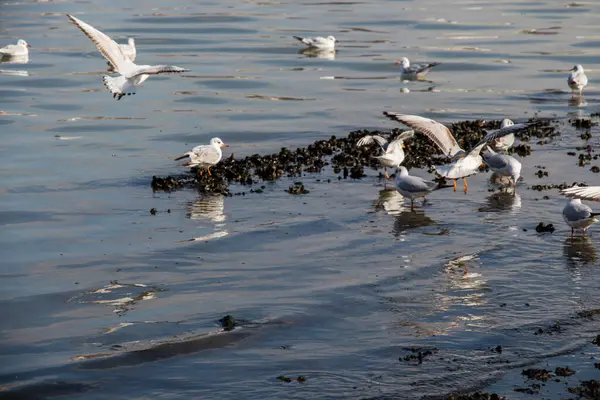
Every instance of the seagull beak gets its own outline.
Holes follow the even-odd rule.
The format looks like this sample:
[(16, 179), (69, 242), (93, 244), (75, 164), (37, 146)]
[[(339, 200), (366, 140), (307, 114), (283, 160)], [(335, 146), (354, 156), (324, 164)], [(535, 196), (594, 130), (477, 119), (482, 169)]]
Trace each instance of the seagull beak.
[(222, 142), (221, 147), (229, 147), (229, 145), (224, 143), (223, 144)]
[(403, 144), (402, 147), (404, 149), (408, 148), (406, 146), (406, 145)]
[(485, 167), (486, 164), (482, 162), (480, 166), (481, 167)]
[(403, 64), (399, 61), (396, 61), (395, 63), (394, 61), (394, 65), (399, 65)]
[(29, 44), (27, 44), (26, 47), (31, 47), (31, 45)]
[(335, 40), (335, 43), (339, 43), (340, 41), (339, 40)]

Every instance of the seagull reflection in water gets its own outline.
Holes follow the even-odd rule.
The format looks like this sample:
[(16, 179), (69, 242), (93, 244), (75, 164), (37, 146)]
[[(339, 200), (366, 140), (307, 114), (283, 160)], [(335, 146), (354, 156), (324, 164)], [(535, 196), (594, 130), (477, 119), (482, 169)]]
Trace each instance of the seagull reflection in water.
[(301, 50), (297, 53), (306, 57), (311, 58), (316, 58), (330, 60), (335, 60), (336, 51), (334, 50), (326, 49), (322, 50), (310, 48), (306, 48)]
[(487, 204), (479, 208), (479, 212), (511, 211), (515, 212), (521, 209), (521, 196), (512, 188), (508, 188), (504, 190), (494, 193), (487, 197)]
[(217, 196), (204, 196), (193, 202), (188, 203), (187, 217), (195, 221), (207, 220), (213, 223), (215, 231), (209, 234), (187, 240), (188, 241), (205, 241), (222, 237), (228, 235), (228, 231), (225, 229), (227, 217), (224, 212), (224, 206), (225, 200), (224, 196), (219, 195)]
[(392, 189), (384, 189), (379, 191), (377, 199), (373, 201), (374, 212), (385, 211), (389, 215), (399, 215), (403, 211), (409, 211), (411, 207), (405, 207), (403, 204), (403, 196), (394, 188)]
[(395, 215), (395, 218), (393, 228), (394, 236), (398, 236), (407, 231), (407, 230), (424, 227), (431, 225), (435, 223), (435, 221), (424, 214), (423, 210), (412, 210), (408, 209), (407, 211), (403, 211)]
[(598, 260), (595, 245), (588, 236), (578, 236), (573, 239), (567, 238), (564, 242), (563, 247), (563, 251), (566, 261), (566, 267), (576, 269), (583, 266), (596, 264)]

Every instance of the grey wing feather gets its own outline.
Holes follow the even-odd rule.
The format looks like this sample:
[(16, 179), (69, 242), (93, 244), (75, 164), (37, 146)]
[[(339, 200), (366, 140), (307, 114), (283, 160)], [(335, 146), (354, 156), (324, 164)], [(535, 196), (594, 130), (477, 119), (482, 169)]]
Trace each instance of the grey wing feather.
[(421, 192), (430, 191), (436, 188), (438, 184), (432, 181), (428, 181), (416, 176), (408, 176), (397, 182), (397, 186), (401, 189), (408, 192), (415, 192), (413, 193)]
[(508, 163), (505, 156), (501, 154), (494, 154), (486, 158), (484, 154), (483, 158), (485, 162), (490, 168), (495, 169), (502, 169), (507, 167)]
[(496, 139), (501, 138), (528, 128), (536, 125), (540, 122), (533, 122), (531, 123), (526, 123), (510, 125), (500, 129), (489, 132), (478, 144), (484, 143), (488, 143)]
[(189, 70), (179, 67), (175, 66), (161, 65), (151, 66), (143, 68), (139, 68), (136, 72), (131, 78), (142, 75), (153, 75), (167, 73), (177, 73), (188, 72)]

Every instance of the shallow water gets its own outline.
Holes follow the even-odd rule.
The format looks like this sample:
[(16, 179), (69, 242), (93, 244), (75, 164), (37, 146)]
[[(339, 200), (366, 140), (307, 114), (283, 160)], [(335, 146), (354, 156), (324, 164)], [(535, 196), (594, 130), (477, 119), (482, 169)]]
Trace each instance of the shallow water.
[[(446, 190), (431, 194), (430, 203), (412, 212), (397, 193), (384, 190), (375, 170), (359, 181), (339, 180), (331, 170), (301, 178), (311, 194), (294, 197), (283, 191), (297, 179), (265, 183), (265, 193), (231, 197), (203, 197), (190, 190), (152, 194), (151, 176), (181, 173), (172, 158), (217, 135), (232, 146), (225, 153), (239, 157), (302, 145), (360, 128), (394, 128), (396, 124), (381, 117), (382, 109), (421, 114), (444, 121), (509, 117), (520, 122), (535, 114), (563, 119), (597, 112), (598, 6), (593, 1), (570, 7), (561, 2), (443, 2), (425, 0), (358, 2), (269, 2), (237, 1), (169, 4), (155, 1), (85, 3), (57, 2), (0, 2), (0, 40), (5, 44), (24, 37), (33, 47), (27, 64), (0, 64), (1, 179), (0, 212), (2, 263), (0, 267), (0, 386), (30, 397), (110, 398), (414, 398), (472, 388), (490, 388), (513, 398), (528, 398), (512, 390), (513, 372), (560, 355), (577, 364), (598, 351), (585, 347), (599, 330), (595, 320), (577, 317), (579, 311), (600, 308), (597, 228), (587, 240), (570, 243), (560, 213), (564, 200), (556, 190), (542, 193), (529, 190), (530, 185), (582, 181), (597, 185), (598, 177), (565, 153), (585, 144), (568, 124), (561, 125), (561, 135), (523, 159), (524, 179), (515, 197), (491, 193), (486, 174), (471, 177), (468, 196)], [(65, 18), (68, 11), (122, 42), (135, 36), (139, 63), (171, 63), (192, 70), (183, 76), (151, 77), (135, 96), (115, 101), (100, 83), (106, 64), (89, 40)], [(341, 42), (334, 59), (308, 57), (290, 36), (334, 34)], [(404, 55), (417, 62), (442, 61), (422, 82), (400, 82), (393, 62)], [(564, 70), (583, 63), (590, 80), (582, 103), (571, 103)], [(411, 346), (437, 349), (421, 363), (398, 360), (411, 354)], [(221, 334), (218, 319), (229, 313), (242, 321), (240, 329)], [(553, 222), (558, 230), (551, 235), (538, 235), (533, 228), (540, 221)], [(308, 377), (304, 384), (279, 382), (279, 375)], [(536, 165), (546, 166), (549, 176), (539, 180)], [(598, 129), (593, 127), (590, 143), (596, 146)], [(505, 349), (500, 356), (489, 351), (499, 344)]]

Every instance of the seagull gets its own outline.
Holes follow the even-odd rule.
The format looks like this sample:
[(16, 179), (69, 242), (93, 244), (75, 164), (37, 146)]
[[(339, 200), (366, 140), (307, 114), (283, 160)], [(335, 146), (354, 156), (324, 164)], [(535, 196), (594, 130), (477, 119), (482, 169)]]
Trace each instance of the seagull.
[(573, 186), (573, 187), (560, 190), (560, 193), (570, 198), (577, 198), (586, 200), (599, 201), (600, 199), (600, 186)]
[(574, 95), (575, 90), (579, 90), (579, 97), (582, 97), (582, 93), (583, 89), (587, 84), (588, 80), (584, 72), (583, 66), (578, 64), (572, 68), (567, 81), (569, 86), (572, 90), (572, 98)]
[(574, 231), (580, 229), (585, 234), (589, 226), (599, 221), (596, 217), (599, 213), (593, 213), (590, 207), (582, 203), (580, 199), (574, 198), (576, 199), (570, 199), (565, 206), (562, 212), (564, 220), (571, 228), (571, 240), (573, 240)]
[(489, 146), (483, 153), (483, 162), (490, 167), (490, 169), (498, 175), (504, 177), (508, 177), (510, 184), (516, 187), (517, 182), (520, 176), (521, 169), (522, 165), (517, 159), (510, 155), (498, 153), (494, 152)]
[(28, 56), (29, 52), (28, 48), (31, 47), (25, 40), (19, 39), (16, 44), (11, 44), (4, 47), (0, 48), (0, 59), (4, 56), (11, 57), (19, 57)]
[(411, 210), (414, 210), (414, 199), (421, 197), (425, 198), (429, 193), (438, 188), (438, 183), (433, 181), (426, 180), (416, 176), (409, 175), (405, 166), (399, 166), (395, 184), (397, 191), (403, 196), (411, 199)]
[(515, 138), (514, 133), (539, 124), (541, 122), (539, 121), (527, 123), (515, 124), (511, 119), (503, 119), (501, 123), (500, 129), (490, 131), (477, 145), (485, 142), (489, 144), (487, 145), (496, 151), (506, 152), (514, 144)]
[(503, 129), (510, 127), (515, 125), (513, 121), (509, 119), (502, 119), (500, 129), (491, 132), (487, 134), (484, 140), (489, 143), (488, 147), (490, 147), (494, 150), (504, 152), (508, 151), (508, 149), (514, 145), (515, 139), (514, 133), (509, 133), (504, 136), (503, 133)]
[(387, 171), (387, 167), (397, 167), (404, 161), (405, 155), (403, 150), (404, 146), (404, 141), (414, 136), (414, 131), (411, 130), (403, 132), (391, 142), (389, 142), (384, 138), (378, 135), (367, 135), (361, 138), (357, 143), (358, 146), (363, 146), (371, 144), (375, 142), (379, 145), (384, 154), (375, 157), (384, 167), (386, 179), (389, 179), (389, 175)]
[(482, 158), (480, 154), (481, 149), (488, 143), (484, 142), (479, 144), (468, 153), (459, 146), (448, 127), (438, 122), (430, 119), (418, 116), (387, 112), (382, 112), (386, 117), (400, 122), (415, 130), (423, 133), (437, 145), (446, 156), (452, 157), (453, 163), (446, 165), (433, 167), (440, 176), (453, 180), (454, 191), (456, 191), (456, 180), (463, 178), (464, 192), (467, 193), (468, 189), (466, 178), (477, 173), (479, 167), (482, 163)]
[(220, 138), (216, 137), (211, 139), (209, 145), (201, 145), (194, 147), (191, 151), (186, 153), (179, 157), (175, 158), (175, 161), (181, 160), (189, 157), (189, 161), (180, 165), (190, 167), (199, 167), (199, 173), (202, 177), (202, 169), (207, 168), (208, 175), (212, 176), (210, 171), (210, 167), (215, 165), (221, 160), (222, 156), (221, 147), (229, 147), (229, 145), (222, 142)]
[(401, 65), (401, 73), (403, 77), (410, 78), (422, 78), (433, 68), (441, 63), (436, 62), (428, 64), (415, 64), (411, 65), (409, 59), (404, 57), (400, 60), (402, 61), (398, 61), (394, 64)]
[(136, 93), (136, 87), (142, 83), (151, 75), (167, 73), (178, 73), (187, 72), (188, 70), (177, 66), (157, 65), (137, 65), (126, 56), (120, 46), (108, 36), (82, 21), (70, 15), (66, 16), (93, 42), (100, 53), (109, 61), (113, 68), (121, 76), (115, 77), (103, 76), (103, 81), (108, 90), (113, 94), (113, 98), (119, 100), (126, 95), (131, 95)]
[(333, 36), (329, 36), (325, 38), (321, 37), (311, 37), (313, 38), (305, 37), (293, 36), (293, 37), (306, 45), (311, 48), (322, 50), (335, 50), (335, 43), (340, 42)]

